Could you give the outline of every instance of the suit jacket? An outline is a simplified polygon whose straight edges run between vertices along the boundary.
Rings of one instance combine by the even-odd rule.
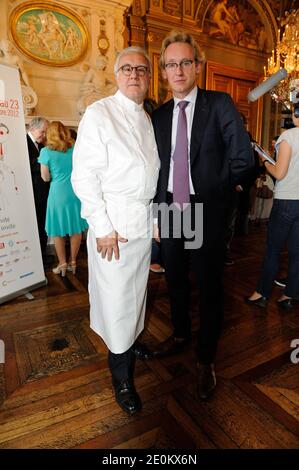
[[[35,202],[37,210],[40,205],[42,210],[46,208],[49,189],[50,183],[48,182],[44,182],[41,177],[40,164],[38,163],[38,159],[40,151],[43,145],[39,144],[39,151],[27,133],[27,144],[29,156],[32,180]]]
[[[254,164],[253,154],[248,134],[244,127],[238,112],[232,100],[228,94],[221,92],[202,90],[198,88],[191,133],[190,156],[191,176],[195,193],[199,200],[214,208],[223,208],[227,206],[231,190],[238,184],[245,180]],[[172,121],[174,104],[174,100],[170,100],[155,111],[152,117],[159,154],[161,161],[161,166],[156,199],[157,203],[165,202],[169,176],[171,145]]]

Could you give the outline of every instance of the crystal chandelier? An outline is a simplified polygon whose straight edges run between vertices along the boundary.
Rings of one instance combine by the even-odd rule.
[[[282,81],[271,90],[271,96],[275,101],[284,103],[289,107],[288,105],[290,101],[290,93],[294,87],[298,86],[299,80],[299,9],[288,12],[285,12],[285,17],[280,22],[281,27],[283,27],[283,34],[279,28],[276,50],[272,50],[272,55],[268,60],[267,67],[264,67],[264,72],[265,78],[269,77],[283,67],[287,70],[288,74],[287,78]]]

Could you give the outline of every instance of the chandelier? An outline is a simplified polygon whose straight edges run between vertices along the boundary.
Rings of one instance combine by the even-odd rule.
[[[267,67],[264,67],[264,76],[267,78],[278,71],[282,67],[286,69],[288,73],[288,76],[271,90],[271,96],[275,101],[283,103],[288,107],[291,100],[290,94],[294,88],[298,88],[299,84],[299,9],[288,12],[285,12],[285,16],[280,22],[280,24],[283,29],[282,35],[280,28],[278,31],[278,35],[276,49],[272,51],[272,55],[268,60]]]

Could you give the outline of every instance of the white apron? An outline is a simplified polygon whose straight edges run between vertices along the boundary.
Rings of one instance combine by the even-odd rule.
[[[91,328],[102,337],[110,351],[117,354],[123,353],[129,349],[143,329],[146,303],[146,291],[151,253],[152,231],[152,200],[155,194],[160,164],[152,126],[142,107],[127,98],[118,91],[114,96],[98,101],[88,108],[80,124],[74,154],[72,181],[74,189],[82,204],[82,217],[86,218],[90,226],[87,240],[89,275],[90,312]],[[128,239],[127,243],[119,242],[120,258],[117,262],[114,257],[111,262],[101,257],[96,248],[96,237],[103,237],[114,229],[123,237]]]

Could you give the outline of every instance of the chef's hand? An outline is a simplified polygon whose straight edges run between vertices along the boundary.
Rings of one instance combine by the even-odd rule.
[[[111,233],[104,237],[98,238],[96,238],[97,246],[97,251],[102,254],[101,255],[104,260],[106,256],[108,261],[112,261],[113,253],[116,260],[119,260],[119,249],[118,242],[126,243],[128,240],[120,236],[117,232],[113,230]]]

